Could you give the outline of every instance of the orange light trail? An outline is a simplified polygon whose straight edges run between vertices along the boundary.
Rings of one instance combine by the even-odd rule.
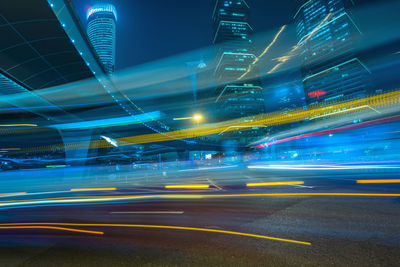
[[[372,183],[400,183],[400,179],[383,179],[379,180],[379,179],[377,180],[357,180],[357,183],[361,184]]]
[[[20,224],[15,224],[15,226],[11,226],[12,224],[9,226],[0,226],[0,229],[42,229],[57,230],[75,232],[92,234],[96,234],[103,235],[104,233],[105,232],[97,231],[93,231],[78,229],[69,228],[53,226],[38,226],[36,222],[34,226],[30,226],[32,224],[28,224],[30,225],[28,226],[16,226]],[[6,225],[8,224],[3,224]]]
[[[0,125],[0,127],[36,127],[39,125],[33,124],[7,124],[3,125]]]
[[[307,242],[289,239],[275,237],[248,233],[232,231],[212,229],[208,228],[189,227],[179,226],[156,225],[134,224],[95,224],[73,223],[39,223],[42,225],[46,225],[69,226],[74,226],[97,227],[118,227],[141,228],[166,229],[181,230],[194,231],[205,232],[209,232],[242,236],[271,240],[298,244],[311,246],[311,242]],[[12,223],[8,224],[0,224],[5,226],[24,225],[39,224],[37,223]]]
[[[207,189],[211,186],[207,185],[202,185],[198,184],[200,185],[166,185],[165,188],[168,189]]]
[[[79,188],[75,189],[71,189],[69,190],[73,192],[80,191],[114,191],[117,189],[115,188]]]
[[[290,181],[288,182],[274,182],[256,183],[247,183],[246,186],[249,187],[269,186],[287,185],[300,185],[304,184],[304,181]]]

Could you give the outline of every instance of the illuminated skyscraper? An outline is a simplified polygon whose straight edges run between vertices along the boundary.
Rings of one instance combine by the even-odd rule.
[[[249,23],[249,7],[245,0],[214,0],[213,22],[214,24],[214,44],[216,48],[216,66],[214,74],[216,84],[217,84],[215,101],[216,105],[217,117],[221,119],[228,119],[251,116],[265,112],[265,110],[261,84],[259,80],[246,80],[241,78],[249,69],[250,65],[255,61],[253,42],[251,36],[253,30]],[[248,130],[247,135],[255,134]]]
[[[110,74],[114,72],[115,64],[116,35],[116,28],[117,14],[116,10],[114,6],[110,4],[97,4],[88,10],[87,15],[87,33],[90,40],[93,46],[105,68],[106,72]]]
[[[217,48],[216,59],[215,81],[218,85],[216,92],[216,98],[217,108],[220,115],[230,118],[248,116],[258,114],[264,112],[264,100],[262,97],[262,89],[258,80],[245,81],[241,81],[240,77],[247,72],[250,65],[254,62],[255,58],[253,44],[251,37],[253,30],[249,24],[249,7],[245,0],[214,0],[215,7],[213,16],[214,24],[214,44]]]
[[[357,53],[357,43],[361,36],[361,32],[352,18],[351,9],[354,5],[352,0],[298,0],[298,8],[295,14],[296,28],[298,39],[298,44],[303,47],[301,56],[303,60],[302,73],[303,71],[303,83],[307,105],[311,105],[323,103],[326,101],[343,101],[363,97],[369,93],[369,78],[370,70],[363,64],[362,60]]]

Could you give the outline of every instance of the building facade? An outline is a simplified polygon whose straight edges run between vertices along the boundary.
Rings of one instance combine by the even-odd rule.
[[[251,37],[253,30],[249,23],[249,17],[250,9],[246,1],[242,0],[214,0],[213,20],[214,28],[213,42],[216,49],[216,65],[214,75],[216,87],[215,96],[215,100],[216,116],[218,120],[224,120],[236,118],[250,117],[265,112],[264,100],[260,81],[256,79],[245,80],[240,78],[250,70],[250,66],[255,62],[254,47]],[[250,130],[239,134],[241,139],[257,134],[257,130]]]
[[[370,71],[359,56],[357,49],[357,45],[362,33],[352,18],[351,9],[354,5],[353,0],[298,0],[298,7],[294,17],[296,25],[296,30],[301,53],[303,83],[307,105],[311,105],[322,104],[326,102],[339,102],[368,96],[370,88],[369,83],[370,75]]]
[[[110,74],[114,72],[115,66],[116,42],[116,28],[117,14],[116,10],[114,6],[110,4],[97,4],[88,10],[87,15],[87,33],[89,38],[107,73]]]

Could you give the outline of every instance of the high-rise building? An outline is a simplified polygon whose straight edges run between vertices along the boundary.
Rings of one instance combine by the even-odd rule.
[[[359,56],[357,50],[357,44],[361,36],[361,32],[352,17],[351,9],[354,5],[353,0],[298,0],[298,9],[294,16],[296,24],[296,28],[298,39],[298,44],[301,48],[303,84],[307,104],[312,105],[335,101],[339,102],[363,97],[369,94],[369,81],[370,71]]]
[[[249,23],[249,7],[246,1],[242,0],[214,0],[213,22],[214,24],[214,37],[213,41],[216,48],[216,66],[214,74],[216,86],[215,104],[216,106],[216,117],[221,120],[252,116],[265,112],[264,100],[260,81],[258,79],[244,80],[241,79],[245,73],[249,71],[250,66],[256,59],[254,52],[254,46],[251,37],[253,30]],[[241,136],[246,136],[255,135],[254,131],[248,131]],[[253,67],[252,71],[255,71]]]
[[[87,33],[90,40],[106,71],[106,72],[110,74],[114,72],[115,65],[116,35],[116,28],[117,14],[116,10],[114,6],[110,4],[97,4],[88,10],[87,15]]]

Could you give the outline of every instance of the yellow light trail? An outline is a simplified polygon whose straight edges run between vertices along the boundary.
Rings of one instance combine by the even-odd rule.
[[[0,196],[8,196],[21,195],[28,194],[25,192],[17,192],[15,193],[0,193]]]
[[[309,120],[316,117],[327,116],[330,114],[336,114],[343,110],[350,110],[346,113],[359,112],[361,107],[368,106],[374,109],[384,108],[388,106],[399,106],[400,102],[400,90],[385,93],[365,98],[358,99],[331,105],[311,107],[305,110],[301,108],[286,114],[281,114],[278,112],[263,114],[215,123],[210,123],[205,125],[190,127],[190,128],[162,133],[156,133],[132,136],[117,138],[116,140],[121,146],[137,144],[143,144],[155,142],[162,142],[183,139],[188,139],[196,137],[217,134],[222,131],[229,132],[236,131],[238,127],[242,130],[250,129],[259,125],[263,125],[267,127],[286,124],[300,121]],[[72,150],[84,148],[96,149],[107,148],[112,146],[104,140],[94,140],[89,142],[75,142],[65,144],[66,149]],[[45,146],[24,149],[23,152],[51,151],[55,147],[64,147],[64,144],[54,144]]]
[[[326,22],[331,18],[332,14],[333,13],[329,13],[319,24],[315,27],[303,41],[293,47],[291,51],[285,56],[279,57],[276,59],[279,63],[274,66],[271,70],[266,73],[269,74],[270,74],[276,71],[279,67],[290,59],[294,56],[296,51],[306,42],[321,28],[322,28],[325,23]]]
[[[166,185],[165,188],[168,189],[207,189],[211,186],[207,185],[202,185],[199,184],[195,185]]]
[[[271,42],[264,50],[260,55],[261,56],[256,57],[252,64],[256,64],[270,49],[275,43],[280,35],[286,27],[286,25],[285,25],[281,27],[277,34],[276,34]],[[251,70],[252,69],[250,65],[249,67],[245,73],[237,79],[239,80],[243,79]]]
[[[0,127],[36,127],[39,125],[33,124],[3,124],[5,125],[0,125]]]
[[[30,224],[26,226],[17,226],[21,224],[10,224],[10,226],[0,226],[0,229],[40,229],[57,230],[66,231],[83,233],[94,234],[103,235],[104,233],[105,232],[97,231],[93,231],[78,229],[61,227],[53,226],[42,226],[37,224],[39,223],[35,223],[34,227]],[[6,225],[8,224],[3,224]],[[14,225],[16,226],[11,226]]]
[[[380,179],[382,180],[376,179],[378,180],[357,180],[357,183],[361,184],[370,183],[400,183],[400,179]]]
[[[78,191],[114,191],[117,189],[115,188],[78,188],[74,189],[71,189],[69,190],[73,192]]]
[[[46,225],[69,226],[74,226],[97,227],[116,227],[139,228],[146,228],[161,229],[184,230],[191,231],[208,232],[225,234],[257,238],[271,240],[311,246],[311,242],[307,242],[289,239],[275,237],[271,236],[254,234],[234,231],[220,230],[207,228],[191,227],[177,226],[157,225],[135,224],[98,224],[76,223],[11,223],[9,224],[0,224],[6,226],[10,225],[12,226],[37,224]]]
[[[290,181],[288,182],[274,182],[256,183],[247,183],[246,186],[249,187],[269,186],[286,185],[300,185],[304,184],[304,181]]]

